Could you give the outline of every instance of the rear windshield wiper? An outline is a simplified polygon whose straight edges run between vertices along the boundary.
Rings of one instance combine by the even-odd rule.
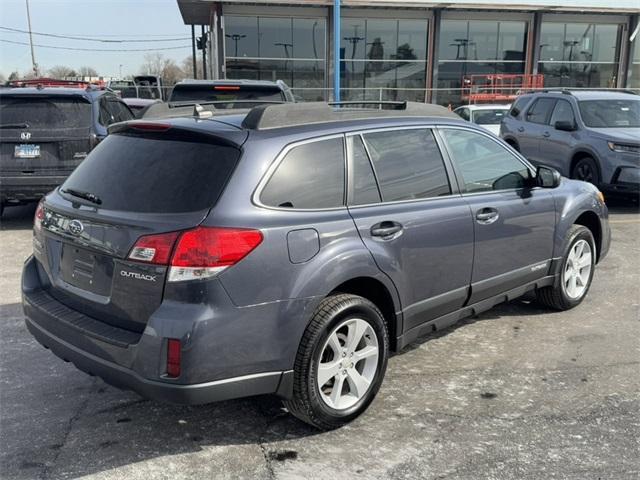
[[[98,205],[102,204],[102,200],[96,195],[92,193],[74,189],[71,188],[61,189],[62,192],[76,197],[81,198],[90,202]]]
[[[12,129],[25,128],[29,128],[29,124],[25,123],[15,123],[11,124],[0,124],[0,129]]]

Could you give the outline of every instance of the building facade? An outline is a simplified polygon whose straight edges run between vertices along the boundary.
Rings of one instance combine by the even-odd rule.
[[[204,25],[207,32],[207,51],[209,78],[283,79],[298,97],[308,100],[329,100],[333,98],[334,68],[339,68],[341,100],[406,100],[425,101],[455,106],[469,101],[473,92],[499,92],[523,86],[534,79],[546,87],[640,89],[640,36],[639,32],[640,4],[637,0],[618,0],[614,9],[603,0],[528,0],[516,6],[499,0],[483,2],[478,0],[441,3],[428,1],[400,2],[392,0],[344,0],[340,9],[339,62],[334,57],[333,2],[311,0],[287,4],[271,1],[257,1],[251,4],[205,0],[177,0],[185,24]]]

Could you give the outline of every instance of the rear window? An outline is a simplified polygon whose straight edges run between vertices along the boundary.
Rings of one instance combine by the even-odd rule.
[[[248,108],[252,106],[250,101],[253,100],[259,101],[252,105],[256,105],[261,101],[269,101],[280,102],[286,100],[281,90],[275,87],[243,86],[224,86],[202,85],[176,85],[172,92],[170,100],[172,102],[198,101],[209,102],[228,102],[228,108],[234,108],[234,102],[242,102],[242,106]]]
[[[16,125],[20,129],[24,123],[31,129],[46,128],[68,128],[91,127],[91,104],[82,98],[78,98],[55,96],[48,97],[44,96],[24,97],[0,96],[0,126]]]
[[[236,164],[240,154],[236,148],[206,143],[181,141],[112,134],[98,145],[63,184],[62,189],[72,189],[96,194],[102,201],[101,208],[115,210],[150,213],[172,213],[197,211],[209,208],[215,204]]]

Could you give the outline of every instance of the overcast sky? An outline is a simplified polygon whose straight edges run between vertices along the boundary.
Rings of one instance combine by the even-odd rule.
[[[33,36],[33,44],[92,49],[96,51],[72,51],[35,47],[36,61],[42,71],[56,65],[65,65],[76,69],[82,66],[90,66],[96,69],[100,75],[117,76],[121,64],[123,75],[136,74],[144,60],[145,52],[99,52],[100,49],[157,49],[165,47],[185,47],[174,50],[157,50],[166,56],[174,59],[180,64],[191,52],[190,27],[183,24],[176,0],[29,0],[33,32],[107,39],[124,39],[153,40],[145,43],[104,43],[57,38],[37,35]],[[29,47],[0,41],[0,72],[6,77],[15,70],[23,74],[31,69],[31,59]],[[0,27],[28,30],[25,0],[0,0]],[[0,29],[0,40],[28,43],[28,34]],[[163,38],[186,38],[174,41],[157,41]]]

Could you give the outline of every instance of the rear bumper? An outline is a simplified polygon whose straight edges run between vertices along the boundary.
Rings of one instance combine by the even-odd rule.
[[[220,306],[222,318],[218,319],[204,316],[201,310],[190,311],[189,304],[182,304],[178,310],[162,311],[162,306],[150,319],[143,333],[132,332],[110,325],[72,309],[54,298],[46,288],[46,276],[38,260],[31,256],[25,263],[22,279],[22,301],[27,328],[36,340],[64,360],[72,362],[77,368],[89,374],[98,376],[108,383],[117,387],[134,391],[143,396],[172,403],[197,404],[264,394],[274,394],[287,398],[291,395],[293,359],[287,357],[279,345],[269,341],[267,332],[275,329],[273,325],[264,333],[254,336],[245,328],[233,328],[234,323],[250,322],[256,331],[268,324],[264,319],[271,317],[276,322],[279,317],[261,307],[240,309],[252,316],[245,318],[234,308],[226,313],[224,306]],[[167,338],[180,338],[182,343],[182,370],[179,378],[170,378],[165,375]]]
[[[9,202],[13,202],[17,203],[38,200],[52,190],[64,182],[68,175],[45,176],[33,175],[21,175],[11,176],[8,175],[0,177],[0,200],[2,203]]]
[[[71,362],[80,370],[86,373],[100,377],[106,382],[119,388],[131,390],[145,397],[181,404],[202,404],[231,399],[262,394],[278,393],[281,384],[283,389],[291,380],[292,372],[268,372],[242,376],[204,383],[187,385],[170,384],[144,378],[132,370],[121,366],[115,363],[107,361],[88,352],[80,349],[47,331],[31,318],[26,318],[26,326],[36,340],[63,360]]]

